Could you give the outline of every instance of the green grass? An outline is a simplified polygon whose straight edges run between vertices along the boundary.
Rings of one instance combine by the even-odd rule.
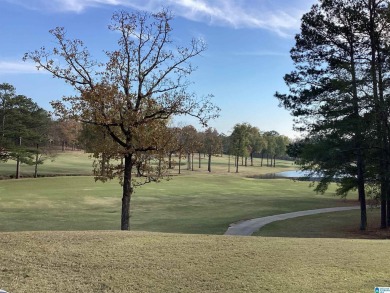
[[[390,280],[384,262],[387,258],[388,240],[332,239],[323,237],[353,237],[350,228],[358,222],[358,211],[317,215],[277,222],[263,228],[259,234],[273,237],[244,237],[192,234],[223,234],[230,223],[252,218],[309,209],[356,204],[356,194],[350,194],[348,202],[334,196],[334,186],[324,195],[315,194],[306,182],[296,182],[286,179],[253,179],[258,175],[293,169],[291,162],[277,161],[277,168],[259,167],[240,167],[239,174],[227,172],[227,157],[214,159],[212,175],[206,171],[205,159],[201,170],[196,166],[195,171],[182,170],[183,175],[157,184],[149,184],[137,189],[133,197],[131,225],[136,232],[94,231],[69,232],[69,230],[118,230],[120,222],[121,188],[117,182],[95,183],[92,176],[30,178],[0,181],[0,232],[0,288],[12,292],[169,292],[372,292],[375,286],[389,286]],[[85,153],[65,153],[54,162],[40,166],[41,174],[53,175],[90,174],[91,162]],[[0,176],[12,169],[11,163],[0,164]],[[49,232],[13,232],[13,231],[51,230]],[[146,231],[170,232],[170,234],[139,232]],[[172,172],[177,175],[177,166]]]
[[[224,293],[253,292],[373,292],[375,286],[388,286],[390,281],[386,265],[388,257],[388,241],[374,240],[283,238],[188,235],[130,232],[50,232],[0,233],[0,287],[10,292],[39,292],[43,293],[60,292],[190,292],[219,292]]]
[[[93,159],[90,154],[85,153],[82,151],[67,151],[65,152],[59,152],[53,161],[49,160],[45,160],[43,164],[38,166],[38,174],[41,176],[53,176],[76,175],[92,175],[92,167]],[[266,160],[264,160],[263,167],[260,167],[260,158],[254,158],[254,167],[249,166],[250,162],[248,160],[248,165],[247,167],[239,165],[239,174],[243,176],[248,176],[271,173],[275,173],[287,170],[295,169],[293,162],[289,161],[277,160],[276,168],[265,166]],[[224,174],[228,174],[228,156],[219,157],[212,157],[212,173]],[[207,158],[201,156],[201,168],[198,167],[198,155],[194,155],[194,171],[186,171],[186,160],[182,159],[181,166],[182,164],[181,170],[182,174],[197,173],[201,172],[207,174]],[[16,170],[16,162],[10,159],[9,161],[0,163],[0,176],[4,178],[14,177]],[[34,166],[30,166],[25,164],[21,164],[21,177],[32,177],[34,173]],[[178,174],[178,159],[174,157],[174,169],[172,170],[172,174]],[[233,164],[233,159],[231,159],[231,174],[235,173],[235,168]]]
[[[90,155],[85,153],[81,151],[68,151],[66,152],[61,152],[55,157],[53,161],[49,159],[44,161],[43,165],[38,165],[38,173],[40,176],[57,175],[55,176],[68,175],[92,175],[92,166],[93,158],[90,158]],[[0,163],[0,176],[6,178],[15,177],[16,167],[16,161],[10,160],[4,163]],[[32,177],[34,173],[34,166],[27,165],[25,164],[21,164],[21,177]]]
[[[347,211],[321,214],[301,217],[272,223],[267,225],[253,235],[255,236],[278,237],[290,237],[313,238],[379,238],[390,239],[390,232],[388,229],[382,230],[378,230],[380,222],[380,210],[377,208],[369,208],[367,211],[368,222],[366,231],[360,231],[360,210]]]
[[[295,182],[287,179],[274,180],[249,179],[238,175],[208,174],[198,173],[198,174],[175,177],[171,180],[146,185],[136,190],[132,200],[132,211],[131,224],[133,230],[184,233],[211,234],[223,234],[231,223],[246,219],[308,209],[346,205],[350,203],[335,197],[332,191],[324,195],[317,195],[308,186],[308,182]],[[65,230],[108,230],[119,229],[121,202],[121,186],[116,182],[103,183],[94,181],[92,177],[57,177],[0,181],[0,231]]]

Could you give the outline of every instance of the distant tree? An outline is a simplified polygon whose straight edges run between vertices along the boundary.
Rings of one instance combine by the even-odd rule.
[[[48,140],[43,143],[36,143],[35,157],[34,164],[34,178],[38,178],[38,166],[43,164],[45,160],[49,160],[54,161],[58,153],[53,147]]]
[[[181,151],[183,147],[180,143],[180,133],[181,129],[178,127],[171,127],[169,128],[168,129],[167,147],[168,161],[168,169],[172,169],[173,168],[172,163],[172,156],[175,154],[179,154]]]
[[[221,134],[220,135],[221,141],[222,155],[224,154],[228,155],[228,172],[230,172],[231,163],[232,147],[232,140],[231,136],[228,136],[223,133]]]
[[[80,137],[82,138],[82,133],[81,135],[82,130],[86,132],[86,128],[83,128],[82,124],[74,119],[62,119],[53,122],[50,133],[51,135],[51,139],[55,145],[60,145],[63,152],[70,148],[71,150],[75,149],[79,141]]]
[[[171,24],[172,16],[165,10],[154,14],[142,13],[131,13],[120,11],[113,14],[110,30],[119,33],[118,49],[106,52],[108,59],[105,64],[94,61],[82,41],[66,39],[64,27],[51,30],[58,46],[51,51],[44,48],[26,54],[25,58],[35,61],[40,67],[73,86],[81,94],[51,103],[57,115],[104,128],[116,144],[116,148],[110,148],[103,152],[124,159],[123,168],[118,169],[112,168],[107,179],[119,177],[123,187],[122,200],[121,229],[127,231],[130,227],[130,200],[135,186],[152,181],[158,181],[158,173],[146,160],[144,170],[151,172],[145,175],[145,181],[141,182],[132,176],[133,169],[144,154],[160,152],[164,141],[160,134],[170,118],[176,115],[190,115],[197,118],[202,124],[206,124],[208,120],[217,116],[218,109],[210,101],[210,96],[200,99],[188,91],[189,82],[187,78],[195,69],[190,63],[192,59],[202,53],[206,48],[203,41],[193,39],[188,47],[175,46],[171,37]],[[58,60],[65,61],[64,65],[59,65]]]
[[[36,145],[43,141],[44,142],[48,141],[47,134],[47,129],[51,121],[48,113],[29,98],[22,95],[16,95],[14,86],[8,84],[0,84],[0,100],[1,110],[0,108],[1,134],[0,138],[2,153],[1,159],[5,160],[12,159],[16,161],[16,178],[20,178],[20,164],[23,163],[34,165],[34,158],[37,151]]]
[[[265,146],[265,144],[260,132],[259,128],[249,125],[249,130],[248,128],[249,134],[249,145],[248,149],[251,161],[251,166],[253,166],[253,160],[254,156],[256,153],[260,153]]]
[[[288,137],[281,135],[279,135],[275,137],[275,145],[274,164],[274,168],[276,164],[276,157],[281,157],[285,155],[286,155],[287,145],[289,145],[289,141],[290,141]]]
[[[199,131],[197,133],[197,146],[196,144],[198,155],[198,167],[200,170],[201,166],[201,156],[202,152],[204,155],[205,151],[205,132]]]
[[[266,141],[266,148],[267,162],[267,166],[274,166],[275,163],[274,160],[276,153],[276,137],[280,135],[275,131],[268,131],[264,133],[264,138]]]
[[[198,133],[194,126],[190,125],[182,127],[181,142],[183,146],[183,150],[186,155],[187,161],[187,170],[192,170],[193,172],[193,156],[194,152],[198,149],[199,145],[198,140]]]
[[[231,143],[231,151],[235,158],[236,173],[238,173],[239,158],[241,157],[242,158],[247,156],[248,154],[249,137],[248,124],[244,123],[242,124],[237,124],[234,126],[233,131],[230,137]]]
[[[212,128],[208,128],[205,132],[204,148],[208,156],[208,171],[211,172],[211,158],[213,155],[220,154],[221,152],[221,138],[217,130]]]

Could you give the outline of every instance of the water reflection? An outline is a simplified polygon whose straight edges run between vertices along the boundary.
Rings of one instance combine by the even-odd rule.
[[[271,173],[260,175],[256,175],[251,178],[264,179],[280,179],[287,178],[299,180],[317,180],[322,177],[319,175],[311,175],[310,177],[310,173],[306,171],[296,170],[292,170],[288,171],[285,171],[277,173]]]

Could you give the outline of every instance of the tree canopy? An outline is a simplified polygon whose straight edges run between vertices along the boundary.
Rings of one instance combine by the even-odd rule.
[[[17,95],[16,90],[11,84],[4,83],[0,85],[0,119],[1,123],[0,136],[0,160],[5,161],[9,159],[16,160],[16,178],[19,178],[19,173],[20,163],[34,164],[33,159],[39,150],[36,145],[47,145],[49,140],[47,133],[51,120],[47,111],[41,108],[29,98],[23,95]]]
[[[322,0],[302,17],[301,31],[296,37],[296,43],[290,52],[296,69],[284,77],[289,90],[288,94],[275,93],[282,105],[291,111],[296,118],[295,127],[307,136],[295,151],[299,150],[300,163],[304,169],[323,174],[322,179],[317,186],[317,191],[323,191],[332,180],[338,179],[340,185],[339,194],[343,194],[352,189],[358,190],[361,207],[361,230],[366,229],[365,183],[381,184],[382,212],[382,226],[386,227],[386,203],[389,191],[388,187],[390,171],[388,118],[389,113],[388,92],[385,86],[388,82],[389,66],[389,52],[386,37],[389,33],[389,0]]]
[[[103,62],[92,59],[90,52],[81,40],[67,38],[64,28],[58,27],[50,31],[54,38],[57,46],[50,50],[45,48],[27,53],[24,57],[37,63],[39,68],[46,70],[74,87],[78,94],[52,103],[56,114],[64,118],[69,118],[99,127],[99,131],[106,133],[115,143],[105,146],[97,145],[94,149],[96,157],[105,155],[117,159],[125,159],[123,164],[114,166],[106,173],[110,178],[119,177],[123,186],[122,203],[121,230],[128,230],[130,226],[130,199],[135,185],[140,183],[140,179],[132,176],[133,168],[142,162],[144,183],[158,180],[162,175],[153,163],[149,164],[145,158],[151,155],[159,157],[164,148],[164,134],[170,119],[176,115],[189,115],[197,118],[201,124],[207,125],[208,120],[217,117],[219,109],[210,101],[211,95],[198,97],[188,89],[190,82],[188,78],[195,69],[190,61],[206,49],[205,43],[199,39],[192,39],[186,47],[176,45],[171,37],[172,29],[171,25],[172,17],[169,11],[165,10],[152,14],[140,12],[134,13],[120,11],[113,14],[111,23],[108,28],[119,36],[116,50],[106,51],[107,60]],[[56,60],[61,60],[60,65]]]

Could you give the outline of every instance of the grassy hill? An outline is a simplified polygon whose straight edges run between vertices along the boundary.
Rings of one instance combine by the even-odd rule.
[[[64,292],[225,292],[373,292],[375,286],[387,286],[390,282],[385,262],[388,257],[388,241],[329,239],[283,238],[219,236],[164,234],[137,232],[42,232],[0,233],[0,287],[10,292],[39,292],[43,293]]]
[[[349,202],[334,196],[334,189],[323,195],[318,195],[309,188],[307,182],[294,182],[290,180],[266,180],[252,179],[240,176],[219,174],[194,174],[176,177],[172,180],[149,184],[136,189],[132,202],[131,226],[133,230],[161,232],[203,234],[223,234],[231,223],[246,219],[302,210],[356,204],[353,197]],[[64,177],[30,178],[19,180],[0,180],[0,231],[66,230],[118,230],[120,225],[121,187],[118,182],[96,183],[92,177]]]
[[[173,179],[156,184],[149,184],[137,189],[134,195],[131,221],[133,232],[107,231],[119,229],[121,188],[118,182],[95,183],[92,176],[69,176],[0,180],[0,289],[12,292],[196,292],[372,292],[375,286],[389,286],[390,279],[383,263],[388,257],[388,240],[341,239],[366,236],[357,232],[358,213],[354,211],[344,213],[316,215],[271,224],[257,233],[269,237],[245,237],[210,235],[224,233],[230,223],[251,218],[308,209],[356,204],[356,194],[352,194],[347,201],[334,196],[334,186],[324,195],[315,194],[308,186],[308,182],[296,182],[289,180],[256,179],[258,175],[295,169],[291,162],[278,161],[276,168],[260,167],[258,160],[253,167],[240,167],[239,174],[227,172],[227,157],[214,159],[212,174],[207,173],[205,165],[192,171],[183,170],[183,175],[177,175],[177,168],[173,170]],[[91,162],[87,155],[80,152],[63,153],[53,162],[47,162],[39,168],[41,175],[91,175]],[[8,177],[13,171],[13,161],[0,165],[0,176]],[[26,177],[31,176],[32,168],[22,165]],[[377,219],[377,210],[370,210],[370,219]]]

